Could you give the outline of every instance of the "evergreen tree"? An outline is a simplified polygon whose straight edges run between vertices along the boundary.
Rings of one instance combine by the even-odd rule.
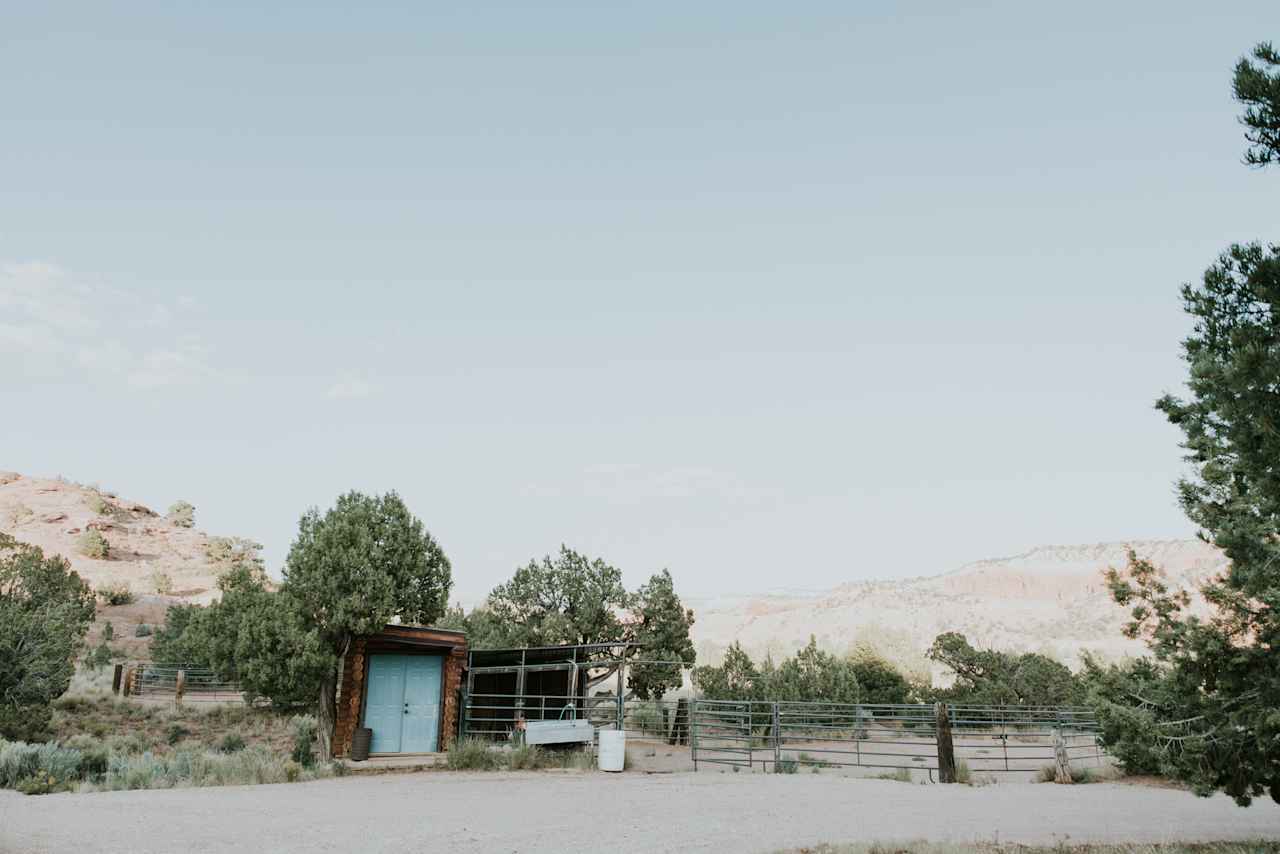
[[[1169,589],[1155,567],[1132,556],[1127,573],[1111,572],[1109,582],[1116,601],[1133,609],[1128,634],[1147,639],[1161,673],[1160,691],[1140,707],[1149,711],[1163,769],[1205,795],[1221,789],[1243,805],[1264,792],[1280,803],[1280,587],[1280,368],[1280,246],[1253,243],[1231,246],[1204,274],[1201,281],[1181,289],[1186,309],[1195,324],[1183,347],[1189,374],[1187,397],[1164,396],[1156,405],[1180,431],[1194,475],[1178,483],[1178,494],[1185,512],[1201,528],[1201,536],[1223,549],[1230,567],[1202,588],[1213,613],[1205,620],[1186,613],[1187,592]],[[1280,160],[1280,57],[1269,44],[1261,44],[1235,68],[1234,92],[1245,108],[1242,118],[1249,146],[1244,160],[1260,167]]]

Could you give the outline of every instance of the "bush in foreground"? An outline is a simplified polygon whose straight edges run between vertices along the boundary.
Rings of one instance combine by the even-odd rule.
[[[447,767],[451,770],[471,770],[486,771],[509,770],[540,770],[550,768],[575,768],[583,770],[591,768],[593,763],[591,754],[581,751],[551,751],[538,746],[520,745],[509,748],[499,748],[484,740],[470,738],[455,742],[447,754]]]

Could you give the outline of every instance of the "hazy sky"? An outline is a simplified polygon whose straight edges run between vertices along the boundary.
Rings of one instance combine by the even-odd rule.
[[[475,596],[562,541],[622,566],[631,584],[666,565],[686,592],[828,586],[850,579],[924,574],[1039,544],[1190,535],[1170,485],[1182,468],[1176,434],[1150,405],[1182,380],[1178,343],[1187,328],[1177,291],[1231,241],[1280,238],[1277,174],[1249,170],[1229,88],[1232,63],[1256,41],[1280,38],[1274,3],[738,3],[559,4],[5,3],[0,45],[0,468],[95,483],[162,509],[179,497],[195,503],[201,528],[259,539],[277,572],[304,510],[349,489],[399,491],[453,558],[458,594]]]

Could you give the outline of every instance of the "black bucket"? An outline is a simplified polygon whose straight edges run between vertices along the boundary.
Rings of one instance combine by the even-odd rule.
[[[350,755],[350,759],[357,762],[364,761],[368,759],[372,735],[372,730],[368,728],[356,728],[353,733]]]

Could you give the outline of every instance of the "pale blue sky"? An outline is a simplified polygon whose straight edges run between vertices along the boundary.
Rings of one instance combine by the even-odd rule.
[[[922,574],[1039,544],[1190,535],[1170,486],[1181,468],[1176,434],[1150,406],[1182,379],[1177,343],[1186,330],[1177,290],[1230,241],[1280,237],[1275,174],[1248,170],[1229,90],[1231,64],[1257,40],[1280,38],[1276,3],[893,4],[889,3],[520,4],[52,3],[5,3],[0,48],[0,467],[95,482],[162,508],[178,497],[194,502],[202,528],[260,539],[277,571],[303,510],[348,489],[399,490],[452,556],[460,595],[480,595],[525,560],[568,543],[621,565],[632,583],[666,565],[686,592],[828,586],[845,580]]]

